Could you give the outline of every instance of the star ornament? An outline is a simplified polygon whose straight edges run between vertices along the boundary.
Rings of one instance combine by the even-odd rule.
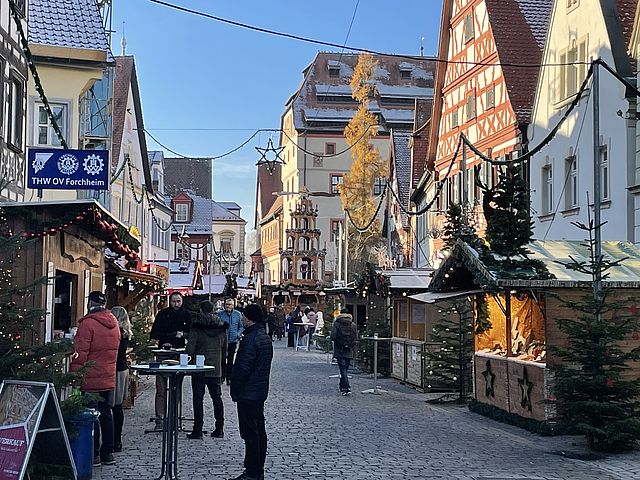
[[[532,409],[531,394],[534,384],[528,380],[528,373],[526,367],[523,370],[523,377],[518,379],[518,382],[521,393],[521,399],[520,404],[523,408],[527,408],[531,413]]]
[[[481,373],[485,380],[485,397],[495,397],[494,387],[495,379],[496,375],[491,371],[491,365],[489,360],[487,360],[486,365],[486,370]]]
[[[260,153],[261,157],[259,161],[255,164],[258,166],[264,165],[269,173],[269,174],[273,174],[277,165],[284,165],[285,163],[284,159],[280,156],[285,147],[274,147],[271,137],[268,141],[268,144],[266,148],[255,147],[258,152]]]

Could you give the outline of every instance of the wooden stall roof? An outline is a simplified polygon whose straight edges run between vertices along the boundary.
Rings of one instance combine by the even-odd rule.
[[[72,210],[76,210],[80,211],[89,208],[95,208],[99,210],[103,216],[108,217],[112,223],[116,224],[120,227],[119,231],[124,232],[125,238],[123,238],[128,244],[140,246],[140,240],[129,232],[128,227],[121,222],[115,217],[95,199],[80,199],[76,200],[63,200],[35,202],[0,202],[0,206],[10,213],[12,209],[28,209],[36,212],[45,210],[54,214],[62,214],[67,215]]]
[[[539,279],[533,270],[512,271],[509,278],[504,278],[483,261],[478,252],[465,243],[458,240],[453,251],[434,274],[429,290],[435,292],[466,290],[478,288],[489,290],[512,287],[535,288],[562,288],[585,287],[592,285],[590,275],[567,269],[564,265],[574,260],[578,262],[588,262],[590,257],[589,249],[584,241],[572,240],[564,240],[534,241],[527,246],[530,253],[528,259],[541,261],[547,268],[551,278]],[[614,241],[602,241],[602,252],[606,260],[623,262],[608,270],[603,285],[613,288],[640,288],[640,248],[630,242]],[[466,285],[455,286],[450,283],[443,290],[442,285],[446,283],[446,279],[458,269],[465,269],[470,274]],[[500,259],[494,255],[495,261]]]
[[[385,276],[389,278],[390,284],[390,289],[406,289],[417,290],[422,289],[426,290],[429,286],[433,272],[433,269],[429,268],[399,268],[395,270],[382,270],[381,273]]]

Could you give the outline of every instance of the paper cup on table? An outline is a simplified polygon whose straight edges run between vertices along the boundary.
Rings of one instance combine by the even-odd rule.
[[[205,356],[203,355],[197,355],[196,358],[196,367],[204,367],[205,363]]]
[[[188,354],[180,354],[180,366],[186,366],[188,365],[191,358]]]

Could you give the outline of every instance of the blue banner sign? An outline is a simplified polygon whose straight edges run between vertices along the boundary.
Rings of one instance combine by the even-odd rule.
[[[71,150],[44,148],[29,148],[28,152],[27,187],[34,189],[87,190],[107,190],[109,186],[109,150]]]

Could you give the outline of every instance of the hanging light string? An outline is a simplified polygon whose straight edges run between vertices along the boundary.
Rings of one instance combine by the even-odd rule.
[[[345,209],[346,214],[348,219],[351,224],[359,233],[363,233],[367,232],[372,225],[376,221],[385,197],[387,186],[386,184],[380,196],[379,202],[374,214],[370,220],[365,226],[360,226],[356,224],[352,217],[349,209]]]
[[[128,174],[130,186],[132,193],[134,201],[138,204],[140,204],[144,201],[144,197],[142,194],[139,200],[138,199],[135,189],[135,185],[133,179],[132,171],[131,160],[129,155],[125,155],[125,162],[128,166]]]
[[[238,27],[258,32],[313,44],[329,47],[343,49],[355,52],[368,53],[381,56],[408,59],[414,60],[418,59],[447,64],[459,64],[477,66],[489,66],[502,67],[504,66],[522,68],[559,67],[573,65],[586,65],[591,62],[565,62],[538,64],[491,62],[486,62],[468,61],[460,60],[452,61],[432,56],[415,56],[380,52],[373,50],[334,43],[310,38],[288,33],[255,26],[191,9],[160,0],[147,0],[153,3],[164,6],[168,8]]]
[[[32,53],[29,47],[28,40],[25,34],[20,16],[14,0],[9,0],[10,8],[17,30],[24,53],[35,84],[35,87],[46,111],[50,123],[61,145],[65,149],[69,148],[64,137],[51,108],[50,104],[46,95],[40,78],[36,68]]]

